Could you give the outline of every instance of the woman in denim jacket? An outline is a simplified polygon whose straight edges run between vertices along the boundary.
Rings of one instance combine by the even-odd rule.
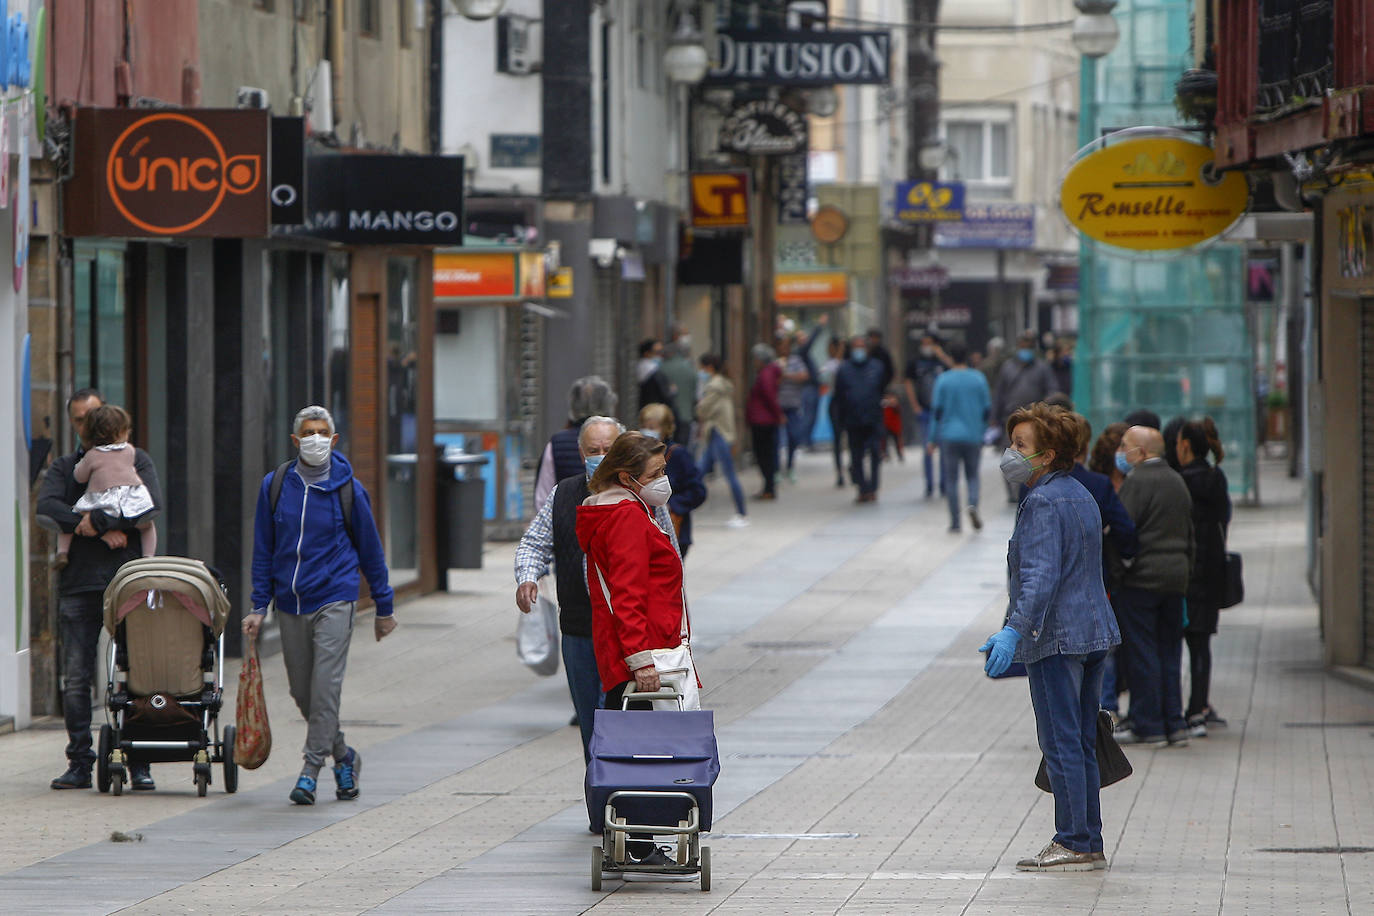
[[[1102,838],[1096,742],[1099,699],[1107,649],[1120,643],[1120,634],[1102,582],[1102,522],[1095,500],[1080,483],[1068,475],[1076,453],[1077,427],[1067,411],[1041,403],[1014,411],[1006,424],[1011,443],[1000,465],[1009,484],[1027,484],[1030,489],[1019,510],[1008,552],[1010,605],[1006,625],[979,650],[988,652],[984,670],[993,678],[1004,674],[1014,659],[1026,664],[1040,748],[1044,754],[1055,803],[1055,838],[1037,856],[1017,862],[1020,870],[1080,871],[1106,867]]]

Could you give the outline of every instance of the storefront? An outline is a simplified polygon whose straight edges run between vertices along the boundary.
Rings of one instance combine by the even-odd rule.
[[[544,302],[550,257],[546,252],[507,248],[436,251],[433,261],[434,330],[432,348],[434,371],[434,446],[484,456],[479,472],[485,484],[483,513],[489,537],[514,537],[521,533],[532,510],[522,471],[526,458],[536,457],[543,444],[534,429],[542,361],[543,318],[554,313]]]
[[[1316,529],[1322,621],[1327,660],[1332,665],[1360,669],[1370,678],[1374,669],[1374,181],[1346,181],[1325,196],[1320,207],[1320,303],[1311,350],[1314,362],[1309,460],[1318,497]]]

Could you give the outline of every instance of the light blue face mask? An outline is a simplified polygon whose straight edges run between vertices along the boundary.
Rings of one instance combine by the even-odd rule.
[[[1129,461],[1125,458],[1125,453],[1121,452],[1117,452],[1115,456],[1115,463],[1117,468],[1123,475],[1127,475],[1132,471],[1133,467]]]
[[[851,351],[851,359],[857,363],[862,363],[866,361],[867,357],[867,353],[865,349],[861,347],[854,347]]]
[[[1017,358],[1023,362],[1030,363],[1034,358],[1034,352],[1028,348],[1022,348],[1017,350]]]
[[[604,455],[588,456],[584,460],[584,465],[586,470],[586,474],[589,480],[604,459]]]
[[[658,440],[663,439],[660,431],[643,428],[638,431],[643,435]]]

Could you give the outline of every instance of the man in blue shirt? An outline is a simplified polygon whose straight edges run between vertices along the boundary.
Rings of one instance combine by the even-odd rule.
[[[983,373],[969,368],[967,345],[955,341],[946,350],[954,366],[935,378],[930,408],[933,417],[927,453],[932,454],[937,444],[942,451],[941,466],[944,476],[944,489],[950,511],[950,532],[960,532],[958,473],[960,468],[964,469],[968,492],[968,511],[973,528],[982,529],[982,521],[978,509],[980,492],[979,481],[979,464],[984,431],[989,423],[991,404],[989,387]]]

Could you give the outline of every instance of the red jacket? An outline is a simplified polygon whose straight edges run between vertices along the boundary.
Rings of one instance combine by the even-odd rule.
[[[633,670],[652,664],[652,649],[673,648],[682,642],[683,614],[683,566],[667,535],[656,525],[645,504],[627,490],[617,487],[592,495],[578,508],[577,537],[587,559],[587,582],[592,605],[592,639],[603,690],[607,691],[633,678]],[[609,606],[601,585],[598,568],[611,592]]]
[[[779,402],[779,389],[782,373],[781,367],[775,362],[770,362],[759,370],[754,383],[750,390],[746,406],[746,421],[751,425],[781,425],[784,421],[784,415]]]

